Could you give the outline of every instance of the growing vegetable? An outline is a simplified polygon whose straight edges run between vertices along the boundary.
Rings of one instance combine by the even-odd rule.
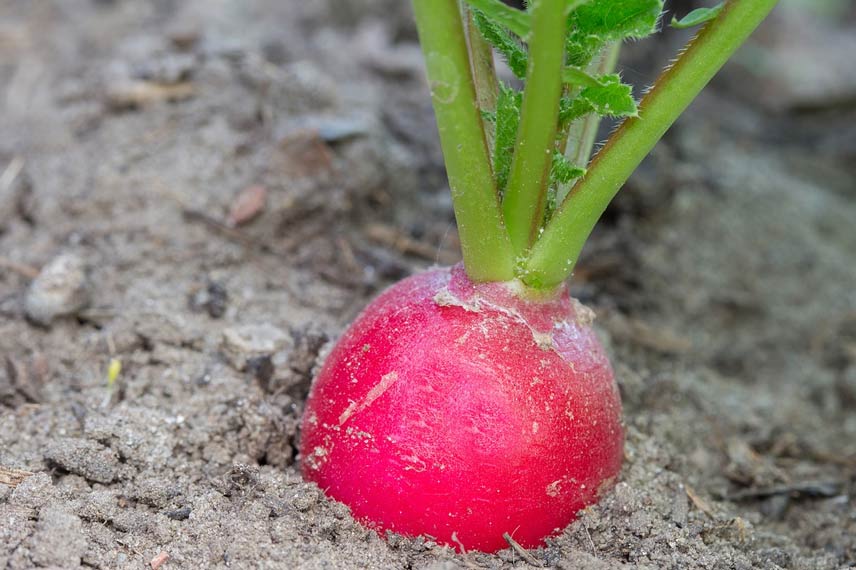
[[[594,225],[618,190],[671,124],[775,5],[776,0],[733,0],[676,22],[677,26],[705,25],[637,106],[630,89],[613,70],[621,40],[652,34],[661,18],[662,0],[532,0],[524,11],[493,0],[413,0],[462,245],[463,265],[420,273],[391,287],[365,309],[328,357],[312,388],[303,420],[301,450],[303,476],[349,506],[356,517],[377,529],[430,537],[462,549],[496,550],[505,547],[504,533],[530,548],[569,524],[579,509],[596,501],[618,476],[623,455],[620,401],[610,364],[591,326],[593,313],[569,296],[566,282]],[[497,82],[491,49],[498,51],[526,86],[522,93]],[[601,116],[624,117],[624,121],[590,163],[589,158]]]

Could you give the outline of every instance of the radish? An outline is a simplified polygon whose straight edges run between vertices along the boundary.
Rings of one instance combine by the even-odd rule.
[[[472,283],[461,265],[420,273],[393,286],[368,307],[339,342],[320,373],[306,408],[302,449],[304,474],[333,497],[349,505],[357,518],[373,522],[377,527],[411,535],[426,533],[449,545],[457,540],[471,548],[492,551],[507,545],[501,536],[508,531],[523,546],[536,546],[543,537],[563,528],[578,510],[591,502],[614,480],[621,466],[622,444],[619,397],[609,363],[590,325],[592,312],[569,297],[565,286],[540,299],[521,300],[519,283]]]
[[[655,31],[663,0],[533,0],[524,12],[496,0],[467,0],[463,12],[458,0],[413,0],[462,246],[464,264],[422,272],[393,286],[369,305],[339,340],[313,383],[303,418],[300,457],[304,477],[350,507],[354,516],[376,530],[428,536],[445,545],[491,552],[507,546],[509,537],[524,547],[538,547],[611,487],[621,468],[623,442],[619,394],[608,359],[591,325],[593,312],[569,296],[566,282],[594,225],[622,184],[683,110],[774,6],[776,0],[732,0],[714,9],[693,13],[673,26],[707,24],[637,106],[629,89],[613,71],[620,39],[641,37]],[[522,94],[496,81],[491,49],[496,48],[526,85]],[[599,116],[626,118],[592,162],[588,162]]]

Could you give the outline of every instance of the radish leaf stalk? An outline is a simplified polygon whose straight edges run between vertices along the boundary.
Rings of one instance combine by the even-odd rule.
[[[480,281],[509,280],[514,276],[514,263],[511,247],[501,214],[480,113],[478,109],[460,8],[457,0],[414,0],[413,5],[428,76],[459,231],[464,262],[472,279]]]
[[[571,274],[584,244],[606,207],[633,171],[667,130],[714,75],[775,6],[778,0],[731,0],[725,4],[721,13],[704,27],[670,68],[660,77],[641,103],[638,116],[627,119],[594,158],[585,177],[577,183],[553,217],[525,263],[522,278],[528,285],[539,288],[555,287]]]
[[[505,4],[499,0],[467,0],[470,6],[490,17],[491,20],[497,24],[503,26],[519,37],[524,38],[529,35],[531,28],[531,18],[528,12],[515,9]]]
[[[564,55],[562,49],[565,37],[565,0],[533,0],[531,9],[532,17],[532,27],[526,86],[523,97],[520,123],[507,187],[503,196],[502,206],[505,221],[515,253],[521,255],[528,249],[537,235],[541,225],[546,205],[547,182],[552,158],[551,151],[556,134],[559,101],[561,96]]]
[[[713,7],[707,8],[700,8],[693,10],[679,20],[678,18],[673,16],[669,26],[678,29],[684,29],[694,27],[705,23],[715,18],[721,11],[724,5],[724,1]]]
[[[492,149],[495,134],[494,129],[495,125],[489,115],[496,111],[498,86],[493,55],[492,47],[476,28],[472,11],[466,10],[465,15],[467,38],[471,62],[473,78],[475,85],[478,107],[482,113],[485,138],[488,149]]]
[[[568,130],[566,140],[564,144],[564,155],[570,163],[582,168],[587,165],[596,139],[601,117],[597,113],[591,112],[577,121],[573,122]],[[621,42],[611,42],[602,52],[598,61],[592,63],[589,67],[594,67],[600,75],[610,73],[615,69],[620,51]],[[570,190],[569,181],[561,184],[556,193],[556,199],[558,203],[562,202]]]

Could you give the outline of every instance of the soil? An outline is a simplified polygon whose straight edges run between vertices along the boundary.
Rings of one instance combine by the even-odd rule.
[[[0,558],[0,568],[337,568],[449,570],[459,568],[655,569],[832,569],[856,567],[856,190],[856,91],[846,58],[856,20],[847,4],[822,3],[838,10],[834,20],[807,4],[783,6],[642,165],[597,229],[573,282],[574,294],[594,308],[623,393],[627,459],[616,489],[540,550],[459,554],[426,538],[380,537],[299,477],[296,454],[299,420],[315,366],[354,315],[386,285],[417,270],[458,259],[453,217],[408,3],[395,0],[224,1],[14,0],[0,6]],[[687,34],[669,30],[662,39],[632,45],[622,64],[626,78],[643,85]],[[793,59],[812,62],[805,73],[793,74]]]

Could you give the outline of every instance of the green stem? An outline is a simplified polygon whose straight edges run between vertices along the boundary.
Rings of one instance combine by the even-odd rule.
[[[503,281],[511,279],[514,273],[514,257],[499,205],[471,72],[465,33],[458,0],[412,0],[425,63],[457,221],[465,267],[470,278],[475,281]]]
[[[566,156],[573,164],[584,168],[588,163],[594,144],[601,118],[597,113],[591,113],[582,120],[574,124],[580,126],[579,130],[573,130],[573,140],[569,139],[569,144],[566,150]],[[621,42],[614,42],[603,51],[597,66],[597,75],[601,76],[612,72],[616,65],[621,46]]]
[[[465,11],[467,37],[474,82],[476,90],[477,104],[480,112],[495,112],[498,93],[498,83],[496,75],[492,46],[484,38],[475,25],[472,10],[463,5],[462,7]],[[495,123],[484,118],[482,123],[485,134],[487,149],[493,148],[495,129]]]
[[[535,244],[523,269],[522,281],[533,287],[547,288],[556,286],[571,274],[585,242],[597,221],[620,188],[657,142],[696,96],[774,7],[778,0],[730,0],[719,15],[701,30],[673,65],[662,74],[640,104],[638,117],[627,119],[611,137],[592,162],[585,177],[578,182],[551,220],[539,241]]]
[[[590,113],[580,120],[573,121],[566,136],[563,153],[572,164],[581,168],[586,168],[595,142],[601,118],[597,113]],[[610,73],[615,69],[622,43],[616,41],[607,46],[596,60],[590,64],[588,71],[599,76]],[[561,204],[570,191],[571,183],[560,185],[557,191],[557,203]]]
[[[500,0],[465,0],[466,3],[490,16],[493,20],[506,27],[513,33],[524,39],[530,32],[530,17],[527,12],[513,8],[507,5]]]
[[[557,125],[559,100],[562,92],[562,70],[564,62],[565,18],[565,0],[534,0],[530,3],[532,16],[526,84],[523,98],[520,122],[508,182],[502,204],[506,224],[515,253],[521,254],[527,250],[537,235],[544,217],[547,185]]]

